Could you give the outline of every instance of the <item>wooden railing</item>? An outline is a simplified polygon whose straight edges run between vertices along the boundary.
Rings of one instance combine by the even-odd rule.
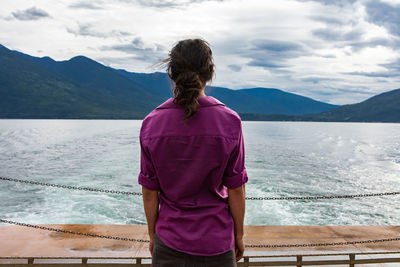
[[[337,253],[315,254],[281,255],[275,255],[245,256],[238,262],[237,266],[294,266],[299,267],[304,266],[343,265],[347,265],[351,267],[361,264],[392,263],[400,263],[400,251],[396,252],[377,252],[355,253]],[[0,267],[24,267],[28,266],[41,267],[80,267],[84,266],[91,267],[132,267],[139,266],[144,267],[146,266],[151,267],[151,257],[133,257],[129,258],[125,257],[119,257],[115,258],[107,257],[0,257]]]

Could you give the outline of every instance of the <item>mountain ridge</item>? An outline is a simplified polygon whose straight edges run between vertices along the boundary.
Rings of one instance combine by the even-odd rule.
[[[292,115],[274,114],[261,114],[239,113],[243,120],[262,121],[305,121],[328,122],[375,122],[396,123],[400,123],[400,88],[379,94],[359,103],[345,105],[317,114],[309,114],[293,116]]]
[[[48,56],[42,57],[35,57],[15,50],[11,50],[0,44],[0,114],[0,118],[55,118],[94,119],[142,119],[157,106],[172,96],[171,87],[173,83],[165,72],[143,73],[136,73],[106,66],[92,59],[82,55],[75,56],[67,60],[57,61]],[[351,121],[393,121],[397,119],[400,94],[395,94],[388,92],[388,97],[371,98],[363,102],[344,106],[333,105],[275,88],[254,87],[234,90],[223,87],[207,86],[205,91],[206,95],[211,95],[242,115],[244,120],[257,120],[261,119],[274,120],[278,119],[282,120]],[[370,107],[379,104],[380,109]],[[365,113],[370,117],[365,119]]]

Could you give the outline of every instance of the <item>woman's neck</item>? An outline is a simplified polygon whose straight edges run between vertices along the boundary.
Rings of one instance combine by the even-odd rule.
[[[205,93],[205,87],[203,87],[198,97],[202,97],[206,96]]]

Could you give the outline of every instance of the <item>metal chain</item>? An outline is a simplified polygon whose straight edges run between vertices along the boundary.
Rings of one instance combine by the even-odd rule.
[[[400,192],[386,192],[382,193],[371,193],[361,194],[345,195],[341,195],[321,196],[314,196],[294,197],[246,197],[246,199],[251,200],[307,200],[324,199],[345,198],[367,197],[377,196],[394,195],[399,195],[400,193]]]
[[[314,243],[292,244],[245,244],[245,247],[256,248],[270,248],[293,247],[303,247],[326,246],[336,246],[353,244],[374,243],[383,242],[400,241],[400,237],[395,238],[391,238],[370,240],[350,241],[340,242],[322,243],[318,243],[312,244]],[[85,233],[73,231],[59,229],[30,224],[17,222],[8,220],[0,219],[0,222],[17,225],[29,227],[46,230],[73,234],[87,236],[102,238],[108,239],[112,239],[126,241],[141,242],[146,243],[150,242],[149,240],[129,238],[115,236],[111,236],[101,235],[89,233]]]
[[[46,230],[74,234],[88,236],[103,238],[109,239],[113,239],[125,241],[142,242],[149,242],[149,240],[139,239],[130,238],[113,236],[100,235],[96,234],[88,233],[77,232],[68,230],[64,230],[60,229],[47,227],[36,225],[26,223],[22,223],[8,220],[0,219],[0,222],[11,224],[12,224],[29,227]]]
[[[253,244],[245,245],[246,247],[257,248],[275,248],[280,247],[278,248],[285,247],[304,247],[325,246],[337,246],[344,245],[357,244],[372,243],[385,242],[396,241],[400,241],[400,236],[395,238],[378,239],[368,240],[350,241],[340,242],[322,243],[318,243],[312,244],[314,243],[296,244]]]
[[[289,197],[246,197],[246,200],[308,200],[325,199],[346,198],[367,197],[382,196],[395,195],[399,195],[400,192],[386,192],[382,193],[368,193],[364,194],[342,195],[320,196]],[[61,185],[48,183],[44,183],[36,181],[23,180],[19,179],[3,177],[0,177],[0,180],[3,180],[16,182],[32,184],[44,186],[56,187],[60,188],[80,190],[107,193],[117,194],[136,195],[143,195],[139,192],[119,191],[102,189],[98,189],[85,187],[81,187],[66,185]]]
[[[85,187],[81,187],[66,185],[61,185],[48,183],[44,183],[36,181],[22,180],[13,178],[1,177],[0,176],[0,180],[4,180],[16,182],[33,184],[37,185],[62,188],[87,191],[92,191],[106,193],[118,194],[137,195],[142,195],[142,193],[136,192],[119,191],[102,189],[98,189]]]

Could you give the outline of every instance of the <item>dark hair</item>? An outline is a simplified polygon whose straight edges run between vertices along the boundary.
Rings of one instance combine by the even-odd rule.
[[[215,67],[211,50],[208,43],[204,40],[200,39],[186,39],[178,42],[169,53],[169,58],[163,60],[162,63],[167,64],[167,73],[170,78],[176,84],[172,90],[174,98],[174,102],[184,107],[185,108],[184,115],[182,122],[189,118],[197,112],[198,108],[198,103],[197,99],[203,87],[209,81],[211,81],[215,72]]]

